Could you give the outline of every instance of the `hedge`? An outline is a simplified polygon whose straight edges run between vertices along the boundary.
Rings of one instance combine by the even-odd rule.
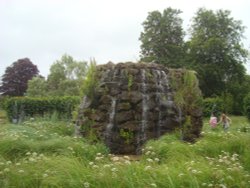
[[[62,118],[70,118],[72,117],[72,113],[76,106],[80,104],[80,97],[51,97],[45,98],[19,97],[12,97],[5,100],[4,105],[4,109],[6,112],[9,120],[12,121],[20,121],[21,118],[27,117],[42,116],[47,115],[51,115],[55,112],[57,112],[59,117]]]

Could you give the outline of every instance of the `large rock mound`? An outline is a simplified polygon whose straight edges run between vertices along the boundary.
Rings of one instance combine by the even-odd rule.
[[[121,63],[117,64],[107,63],[109,64],[97,66],[96,75],[97,83],[93,96],[85,96],[80,107],[77,123],[77,128],[78,134],[86,136],[92,135],[104,141],[106,145],[110,148],[111,152],[117,154],[139,154],[142,146],[147,140],[157,138],[166,133],[171,132],[177,129],[182,130],[186,120],[186,116],[189,115],[191,120],[186,128],[183,139],[192,140],[198,136],[202,127],[201,108],[195,108],[188,112],[175,102],[174,97],[176,90],[171,85],[173,78],[171,75],[176,75],[177,79],[181,80],[183,76],[183,70],[174,70],[174,74],[170,74],[172,71],[161,65],[150,63]]]

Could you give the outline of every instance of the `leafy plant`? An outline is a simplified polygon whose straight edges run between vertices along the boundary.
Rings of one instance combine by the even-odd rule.
[[[84,79],[84,83],[81,90],[82,90],[82,94],[85,95],[90,98],[93,99],[95,95],[94,95],[96,87],[97,87],[98,83],[98,81],[96,77],[97,72],[96,67],[96,62],[95,60],[91,60],[88,69],[85,80]]]
[[[126,144],[129,144],[134,137],[133,131],[132,133],[130,130],[120,129],[120,133],[119,131],[120,136],[124,139]]]

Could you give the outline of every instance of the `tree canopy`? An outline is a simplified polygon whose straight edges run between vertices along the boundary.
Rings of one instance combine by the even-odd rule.
[[[50,72],[48,76],[48,79],[46,80],[42,78],[37,78],[37,77],[30,81],[29,84],[27,95],[30,96],[44,96],[48,95],[55,96],[67,96],[65,95],[72,96],[72,95],[79,96],[80,94],[80,88],[82,87],[84,79],[86,75],[87,67],[87,62],[83,61],[78,61],[74,60],[72,56],[65,54],[61,57],[61,59],[56,61],[52,64],[50,68]]]
[[[180,63],[182,59],[184,40],[183,42],[184,32],[182,26],[182,20],[178,15],[182,12],[179,10],[170,8],[166,8],[162,13],[158,11],[154,11],[149,13],[147,19],[143,22],[143,26],[144,30],[141,34],[139,39],[141,42],[141,60],[147,62],[153,62],[167,65],[169,67],[180,67]]]
[[[245,73],[245,69],[243,64],[246,60],[247,56],[247,52],[242,43],[244,28],[241,22],[233,19],[230,15],[230,11],[224,10],[213,11],[202,8],[198,10],[194,18],[190,29],[191,33],[191,38],[188,44],[187,62],[189,62],[189,66],[197,71],[200,79],[201,88],[205,96],[220,95],[228,89],[230,83],[235,82],[239,83],[243,81]]]
[[[27,89],[27,87],[28,81],[32,79],[33,77],[38,75],[39,71],[36,65],[34,65],[28,58],[24,58],[18,60],[11,65],[12,66],[7,67],[5,73],[2,78],[2,84],[0,87],[0,93],[1,91],[2,95],[15,96],[23,96]]]

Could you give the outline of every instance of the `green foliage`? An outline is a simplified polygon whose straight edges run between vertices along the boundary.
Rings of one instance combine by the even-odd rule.
[[[2,77],[2,81],[0,87],[0,91],[1,95],[8,96],[23,96],[25,93],[27,89],[28,81],[32,79],[32,77],[37,76],[39,72],[36,65],[34,65],[28,58],[24,58],[18,60],[11,65],[12,66],[7,67],[5,73]]]
[[[223,110],[224,108],[224,104],[222,99],[218,97],[214,98],[205,98],[203,101],[203,113],[204,117],[208,117],[211,116],[212,113],[214,113],[214,115],[218,117]]]
[[[40,96],[80,96],[80,88],[83,83],[84,79],[86,75],[87,66],[87,62],[83,61],[77,61],[73,59],[74,58],[70,56],[66,54],[65,54],[50,67],[50,73],[48,77],[47,81],[37,80],[32,81],[29,87],[28,91],[28,96],[33,96],[31,97]],[[38,83],[36,86],[36,82],[43,82],[42,83],[42,85]],[[40,89],[41,85],[43,88]]]
[[[39,76],[35,76],[37,77],[34,77],[30,80],[28,82],[28,88],[26,92],[27,97],[28,96],[35,97],[43,97],[48,95],[48,86],[46,81],[45,78]]]
[[[245,114],[249,121],[250,119],[250,92],[244,99],[244,110]]]
[[[221,98],[222,98],[223,102],[224,109],[223,110],[225,113],[232,114],[234,105],[234,100],[232,94],[224,92]]]
[[[243,106],[244,106],[242,98],[243,100],[247,94],[250,93],[250,75],[245,75],[243,80],[239,83],[240,82],[231,82],[227,89],[227,92],[232,95],[233,101],[232,114],[238,115],[242,115],[244,114],[244,110]]]
[[[90,98],[93,98],[94,96],[95,90],[98,84],[98,81],[96,77],[97,76],[96,73],[96,64],[95,60],[91,60],[88,69],[85,80],[84,81],[83,87],[81,88],[82,94]]]
[[[142,42],[141,47],[141,60],[145,62],[154,62],[166,65],[169,67],[180,67],[180,63],[183,57],[183,48],[184,44],[183,39],[184,33],[182,27],[182,20],[178,15],[182,12],[179,10],[170,8],[166,8],[162,13],[158,11],[154,11],[149,13],[147,19],[143,23],[144,30],[141,34],[139,40]]]
[[[172,70],[170,71],[171,81],[171,85],[175,91],[176,92],[174,98],[174,99],[176,103],[184,112],[188,113],[192,110],[198,108],[200,108],[202,104],[202,97],[201,92],[199,88],[199,84],[198,80],[196,76],[196,72],[188,70],[183,69],[181,75],[182,73],[181,77],[178,72],[179,71]]]
[[[124,139],[126,144],[129,144],[134,137],[133,131],[132,133],[130,130],[128,130],[120,129],[119,135]]]
[[[232,83],[236,83],[240,84],[245,74],[245,69],[243,64],[247,58],[247,51],[244,47],[242,41],[244,31],[244,27],[241,22],[232,18],[229,11],[219,10],[215,12],[211,10],[207,10],[203,8],[198,10],[194,18],[191,27],[191,38],[188,44],[187,62],[193,62],[188,65],[197,72],[200,82],[201,89],[205,97],[210,97],[214,95],[220,96],[223,92],[227,91]]]
[[[33,121],[26,121],[21,126],[11,125],[11,124],[0,126],[0,188],[18,187],[23,188],[46,187],[60,187],[64,188],[87,187],[105,188],[116,187],[124,188],[147,187],[248,187],[250,174],[250,160],[249,145],[250,139],[249,132],[238,132],[238,129],[244,125],[250,126],[243,117],[232,117],[232,127],[230,127],[231,133],[224,133],[221,126],[218,131],[214,131],[206,124],[203,135],[198,142],[191,144],[180,141],[176,134],[168,134],[163,136],[157,140],[152,140],[147,143],[141,156],[115,156],[108,153],[108,149],[101,143],[89,144],[85,139],[71,136],[74,130],[73,125],[58,121],[59,122],[43,121],[39,120]]]
[[[78,97],[59,97],[41,98],[19,97],[15,97],[11,98],[8,98],[5,102],[5,109],[7,113],[7,115],[10,121],[16,119],[16,121],[21,121],[26,117],[43,116],[47,115],[51,115],[55,119],[57,115],[60,118],[71,118],[72,114],[73,109],[74,110],[75,106],[79,104],[80,102],[80,98]]]

